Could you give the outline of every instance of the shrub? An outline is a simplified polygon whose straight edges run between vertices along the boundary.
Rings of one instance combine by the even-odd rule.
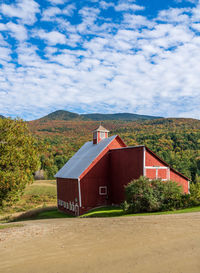
[[[123,205],[124,211],[129,213],[146,212],[160,211],[177,209],[177,208],[189,206],[189,196],[183,194],[182,189],[176,182],[170,181],[163,181],[159,179],[151,180],[145,177],[140,177],[139,179],[131,181],[125,188],[125,201]]]
[[[200,182],[196,182],[198,183],[191,183],[190,186],[190,199],[191,203],[193,206],[197,206],[200,205]]]

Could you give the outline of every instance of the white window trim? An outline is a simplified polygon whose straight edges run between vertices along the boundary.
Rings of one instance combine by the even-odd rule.
[[[155,166],[146,166],[145,169],[169,169],[169,167]]]
[[[99,195],[107,195],[107,186],[100,186],[99,189]],[[104,189],[105,190],[102,194],[101,190]]]
[[[105,137],[105,132],[104,131],[100,131],[100,139],[104,139]]]

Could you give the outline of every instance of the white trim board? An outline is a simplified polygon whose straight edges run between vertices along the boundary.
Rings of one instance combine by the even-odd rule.
[[[148,169],[169,169],[169,167],[155,166],[146,166],[143,168]]]
[[[146,161],[146,149],[144,145],[143,150],[143,176],[146,176],[146,171],[145,167]]]
[[[79,200],[79,206],[82,207],[81,193],[80,182],[80,178],[78,178],[78,186]]]

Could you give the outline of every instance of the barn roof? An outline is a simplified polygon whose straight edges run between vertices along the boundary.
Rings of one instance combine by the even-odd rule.
[[[101,125],[95,130],[94,131],[94,132],[98,131],[109,132],[109,130],[108,130]]]
[[[84,144],[66,164],[56,173],[55,177],[60,178],[65,178],[78,179],[80,176],[90,165],[105,148],[118,136],[116,135],[110,137],[102,140],[97,144],[93,144],[93,141],[88,142]]]

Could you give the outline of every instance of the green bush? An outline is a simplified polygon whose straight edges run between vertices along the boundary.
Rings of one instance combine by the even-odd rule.
[[[198,183],[191,183],[190,186],[190,199],[191,203],[193,206],[197,206],[200,205],[200,182],[196,182]]]
[[[141,177],[137,180],[132,180],[125,188],[125,201],[122,206],[125,212],[131,213],[160,211],[171,210],[190,206],[190,199],[189,195],[183,194],[182,189],[183,188],[173,181],[163,181],[159,179],[151,180],[145,177]]]

